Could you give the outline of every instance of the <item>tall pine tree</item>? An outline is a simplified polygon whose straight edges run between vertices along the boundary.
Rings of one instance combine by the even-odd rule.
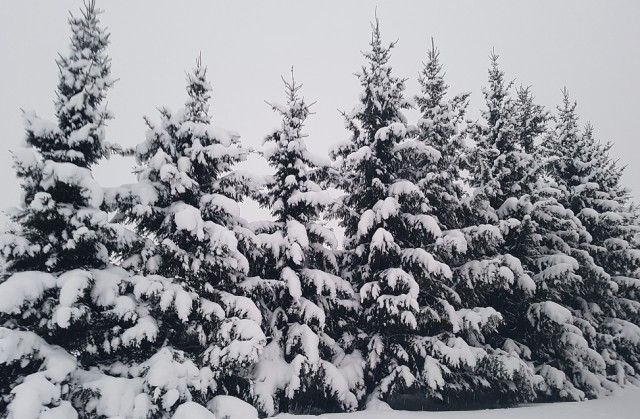
[[[448,87],[445,83],[437,49],[433,44],[420,78],[422,93],[416,97],[422,116],[418,123],[418,139],[425,150],[430,150],[431,158],[418,158],[406,171],[406,177],[417,184],[424,193],[423,213],[436,219],[443,235],[435,241],[422,244],[438,260],[446,263],[452,272],[451,277],[436,281],[428,277],[421,280],[422,334],[438,338],[445,342],[459,336],[477,351],[466,367],[460,368],[441,358],[436,362],[440,364],[444,382],[427,390],[426,396],[455,407],[510,404],[531,398],[533,391],[531,370],[517,355],[492,346],[498,338],[496,330],[503,321],[503,314],[493,309],[503,309],[499,302],[513,293],[526,294],[532,291],[532,281],[515,258],[500,255],[497,249],[503,242],[501,229],[485,223],[483,211],[475,206],[476,201],[470,200],[463,191],[460,168],[468,149],[464,142],[467,131],[464,125],[464,120],[469,94],[458,95],[449,100],[444,100]],[[414,157],[423,155],[413,152]]]
[[[108,284],[117,283],[122,271],[109,265],[112,250],[127,251],[139,241],[133,234],[120,225],[109,222],[107,213],[100,208],[104,205],[104,191],[93,178],[90,168],[117,149],[105,141],[105,124],[112,117],[104,103],[107,91],[113,84],[110,74],[110,60],[106,54],[110,34],[100,25],[99,11],[92,0],[85,4],[80,16],[71,16],[68,21],[72,32],[69,52],[58,59],[59,79],[55,103],[56,123],[49,122],[32,112],[24,112],[26,135],[24,147],[14,151],[15,168],[23,190],[23,205],[12,213],[13,229],[1,237],[2,251],[7,261],[6,273],[0,281],[0,361],[5,372],[0,380],[0,410],[15,418],[53,409],[69,417],[76,417],[73,402],[79,398],[86,401],[76,383],[77,366],[94,367],[106,359],[99,354],[104,338],[124,332],[105,310],[114,306],[105,301],[99,291],[109,289]]]
[[[327,168],[307,150],[303,126],[310,112],[308,103],[298,95],[302,85],[296,84],[293,74],[291,82],[284,81],[287,100],[285,105],[270,105],[283,118],[280,127],[266,137],[264,155],[276,172],[267,180],[261,201],[264,206],[270,209],[275,219],[274,223],[259,223],[257,239],[263,252],[255,262],[253,271],[259,276],[245,281],[245,288],[253,295],[262,295],[265,328],[271,341],[267,346],[256,370],[255,392],[260,409],[270,415],[277,411],[317,412],[353,410],[358,406],[357,394],[361,391],[361,377],[352,377],[343,370],[351,361],[362,362],[358,354],[345,353],[342,335],[347,327],[354,308],[354,297],[351,285],[338,276],[338,262],[336,256],[337,241],[333,233],[322,221],[323,212],[335,202],[315,181]],[[274,369],[280,371],[278,380],[273,373]]]
[[[121,287],[136,297],[135,302],[144,306],[144,315],[154,327],[152,336],[142,336],[136,350],[127,354],[129,362],[170,362],[178,375],[183,368],[190,371],[189,380],[176,388],[173,380],[160,386],[148,381],[145,391],[150,397],[154,414],[163,417],[172,413],[182,401],[194,400],[204,404],[216,394],[240,396],[249,401],[251,394],[251,372],[265,343],[265,336],[261,328],[262,315],[252,300],[243,296],[238,284],[244,280],[250,266],[246,257],[253,245],[253,234],[239,215],[238,201],[255,188],[251,177],[234,169],[235,164],[245,159],[248,152],[240,143],[238,134],[212,125],[208,107],[212,89],[206,77],[207,70],[198,57],[195,68],[187,74],[187,100],[183,109],[172,111],[166,107],[160,109],[160,123],[155,123],[146,117],[148,129],[145,141],[136,147],[138,183],[109,190],[109,203],[121,212],[121,217],[135,226],[140,235],[146,238],[148,244],[139,252],[122,254],[123,266],[137,274]],[[147,380],[149,373],[139,370]]]
[[[542,394],[552,397],[578,399],[604,391],[611,386],[603,375],[604,361],[594,349],[595,345],[592,324],[576,309],[580,299],[588,294],[588,283],[598,283],[608,288],[608,277],[581,248],[581,243],[588,241],[588,234],[570,209],[563,207],[561,190],[553,180],[543,174],[547,160],[544,143],[536,154],[528,154],[536,133],[544,133],[544,129],[533,129],[527,121],[544,120],[543,110],[528,103],[526,91],[521,91],[519,101],[514,103],[509,95],[510,84],[504,84],[504,74],[498,68],[496,55],[492,53],[488,87],[484,92],[488,109],[483,115],[487,125],[473,129],[477,150],[474,155],[480,157],[472,168],[472,181],[477,190],[475,194],[477,201],[487,200],[488,214],[493,213],[497,224],[503,231],[505,241],[498,251],[502,254],[517,258],[535,282],[536,294],[515,295],[502,301],[501,310],[505,315],[505,323],[501,331],[504,340],[503,347],[517,352],[530,361],[544,379],[541,389]],[[537,115],[526,115],[533,110]]]
[[[608,155],[609,145],[598,144],[593,137],[593,129],[588,123],[583,131],[579,131],[576,103],[571,101],[568,92],[564,89],[562,105],[558,109],[558,124],[555,135],[549,141],[553,163],[550,167],[550,174],[563,189],[562,203],[574,212],[589,234],[589,240],[582,244],[583,259],[592,258],[614,282],[593,281],[598,275],[588,275],[584,282],[586,295],[580,299],[578,308],[583,317],[587,318],[593,327],[591,331],[599,350],[607,363],[607,371],[610,378],[621,383],[633,378],[637,368],[640,332],[638,318],[632,314],[636,311],[637,303],[635,274],[640,266],[640,254],[635,239],[640,228],[627,192],[619,183],[622,171]]]

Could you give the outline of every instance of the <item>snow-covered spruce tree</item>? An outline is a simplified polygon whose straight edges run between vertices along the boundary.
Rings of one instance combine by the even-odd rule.
[[[108,251],[105,245],[107,217],[100,209],[104,193],[93,179],[90,169],[95,163],[108,156],[112,148],[105,140],[105,123],[111,116],[104,103],[107,91],[113,84],[110,74],[110,60],[105,52],[109,39],[108,33],[99,26],[98,12],[92,2],[86,4],[81,17],[70,17],[69,22],[72,32],[69,55],[61,55],[57,62],[59,69],[59,80],[55,103],[56,124],[41,118],[31,111],[23,113],[26,131],[26,138],[23,147],[13,151],[14,165],[23,189],[23,206],[10,214],[16,227],[12,234],[3,237],[3,252],[8,264],[8,271],[36,270],[50,272],[57,272],[80,267],[103,267],[108,261]]]
[[[337,186],[346,192],[338,211],[345,229],[344,276],[359,290],[362,307],[359,324],[362,331],[357,342],[365,357],[365,385],[370,399],[381,398],[395,403],[403,399],[418,397],[421,403],[450,403],[473,387],[487,383],[474,371],[478,361],[487,354],[481,345],[472,346],[463,337],[478,336],[494,327],[501,316],[491,308],[467,309],[452,288],[452,270],[433,253],[437,243],[443,244],[443,251],[457,240],[444,238],[441,225],[433,215],[429,215],[430,205],[423,189],[437,196],[442,193],[457,194],[455,186],[446,184],[446,173],[441,176],[443,192],[436,187],[431,191],[423,180],[408,172],[414,170],[427,176],[430,168],[436,167],[442,153],[427,142],[439,144],[453,140],[443,126],[434,128],[434,135],[428,132],[432,116],[441,124],[436,108],[432,109],[423,122],[425,138],[417,138],[419,128],[408,125],[402,111],[412,106],[404,97],[404,81],[393,76],[388,62],[393,44],[383,46],[377,21],[374,27],[370,51],[365,52],[366,64],[358,75],[363,89],[360,104],[346,116],[347,127],[352,133],[352,139],[332,153],[341,172]],[[437,135],[448,138],[426,138]],[[455,121],[459,116],[453,115],[451,120]],[[437,80],[428,80],[435,85]]]
[[[241,295],[237,287],[248,271],[248,261],[243,252],[250,247],[252,234],[239,214],[238,201],[253,188],[250,176],[234,170],[234,164],[244,159],[248,151],[240,145],[237,133],[212,126],[208,112],[211,88],[206,78],[206,68],[198,58],[195,68],[187,74],[187,100],[184,109],[174,112],[165,107],[160,109],[161,119],[158,124],[145,117],[148,129],[145,141],[136,147],[135,156],[140,166],[137,170],[138,183],[111,190],[108,199],[150,244],[140,253],[122,255],[126,267],[142,275],[132,277],[125,291],[132,294],[144,305],[148,317],[156,326],[152,336],[147,336],[130,361],[143,362],[159,350],[182,365],[191,365],[190,382],[176,391],[170,387],[149,386],[153,401],[159,404],[158,415],[168,414],[178,406],[178,400],[196,400],[203,404],[215,394],[228,394],[250,399],[249,374],[265,342],[260,311],[250,299]]]
[[[622,171],[608,155],[609,145],[602,145],[594,140],[592,127],[588,124],[582,133],[578,128],[578,117],[575,111],[576,103],[571,101],[566,88],[563,92],[563,104],[559,107],[558,124],[555,134],[549,142],[553,161],[549,172],[563,189],[562,203],[576,214],[590,235],[590,240],[581,246],[615,281],[614,287],[608,287],[599,282],[593,282],[586,278],[585,285],[589,287],[588,297],[579,300],[581,315],[589,318],[594,327],[593,333],[597,334],[596,342],[607,363],[609,376],[622,383],[629,376],[637,375],[637,371],[640,352],[640,330],[637,316],[638,302],[637,294],[638,284],[635,275],[640,265],[640,253],[635,240],[640,229],[628,192],[619,183]]]
[[[478,348],[472,368],[458,370],[444,362],[444,384],[426,393],[452,406],[506,405],[532,399],[533,393],[532,370],[517,355],[504,350],[495,329],[502,321],[502,315],[495,310],[505,298],[513,298],[512,294],[527,295],[533,290],[532,281],[515,258],[499,254],[497,249],[504,241],[499,228],[485,223],[484,206],[477,207],[463,192],[460,168],[467,149],[463,140],[467,133],[463,124],[469,94],[457,95],[447,102],[444,98],[448,89],[444,80],[438,52],[433,43],[420,78],[421,94],[415,98],[422,115],[417,125],[419,129],[417,140],[421,147],[407,148],[402,152],[403,162],[411,161],[404,176],[418,185],[424,194],[423,213],[436,219],[443,233],[435,242],[423,244],[423,248],[448,265],[453,275],[446,281],[430,281],[428,277],[420,281],[422,299],[420,303],[425,315],[420,318],[425,334],[432,335],[438,331],[445,342],[447,336],[460,335],[469,344]],[[496,342],[501,344],[497,347],[492,347]]]
[[[419,366],[412,358],[411,341],[417,328],[419,286],[413,276],[403,268],[403,256],[410,257],[395,240],[407,237],[406,231],[409,221],[397,198],[398,193],[392,194],[389,188],[397,181],[396,145],[405,140],[409,134],[406,119],[401,111],[412,106],[404,97],[404,81],[393,76],[388,62],[393,44],[383,45],[377,20],[372,32],[371,51],[364,52],[366,62],[358,76],[364,90],[360,98],[360,104],[350,113],[345,115],[347,129],[352,132],[351,141],[334,150],[333,154],[341,171],[337,186],[345,192],[339,212],[345,231],[344,275],[360,293],[362,308],[359,325],[362,329],[358,343],[366,362],[364,369],[367,394],[387,398],[405,390],[414,384]],[[431,234],[437,227],[436,222],[425,225],[426,234]],[[410,204],[419,200],[404,199]],[[420,194],[416,185],[414,195]],[[441,266],[433,261],[436,269]]]
[[[547,125],[551,118],[550,113],[542,106],[534,102],[534,98],[530,86],[520,86],[517,90],[517,99],[515,104],[516,110],[516,121],[518,136],[518,142],[525,153],[531,154],[535,154],[536,143],[548,130]]]
[[[419,146],[409,150],[404,159],[412,159],[416,161],[407,161],[401,176],[416,182],[423,192],[428,203],[428,210],[431,215],[437,214],[438,221],[448,229],[460,227],[465,223],[460,205],[464,194],[460,174],[461,160],[466,150],[464,139],[466,132],[463,124],[468,104],[469,93],[459,94],[449,100],[444,100],[449,87],[445,82],[441,64],[439,59],[440,53],[432,41],[432,46],[428,53],[428,58],[420,74],[419,81],[422,93],[414,98],[421,114],[417,125],[419,129],[418,140],[414,143]]]
[[[499,208],[506,198],[528,193],[527,186],[535,176],[533,155],[528,152],[527,148],[531,148],[532,139],[540,128],[532,126],[533,120],[541,117],[543,111],[532,104],[528,104],[527,91],[521,92],[519,101],[514,100],[509,92],[514,82],[506,82],[504,72],[500,70],[498,63],[499,56],[493,51],[490,56],[491,64],[488,74],[489,85],[482,90],[487,108],[480,113],[485,123],[474,123],[469,128],[469,136],[474,142],[476,146],[471,159],[473,178],[476,185],[482,185],[482,196],[488,200],[492,208]],[[536,112],[533,116],[526,114]]]
[[[503,348],[515,352],[530,360],[543,380],[540,389],[540,397],[578,399],[606,392],[610,385],[604,374],[604,360],[595,350],[593,326],[577,309],[579,299],[588,294],[587,282],[600,283],[606,290],[609,286],[608,277],[580,247],[590,239],[588,234],[573,213],[559,202],[561,190],[553,180],[543,175],[546,159],[543,153],[531,155],[524,149],[530,147],[529,136],[522,132],[528,125],[517,122],[523,107],[515,104],[510,98],[503,74],[497,66],[497,57],[493,53],[488,88],[484,91],[488,109],[483,116],[487,125],[472,128],[477,149],[473,155],[477,159],[471,167],[472,186],[476,187],[474,202],[489,202],[487,214],[495,213],[495,225],[500,226],[505,241],[498,249],[500,254],[518,259],[523,268],[534,279],[536,294],[516,295],[489,303],[503,314],[504,322],[499,332],[503,337]]]
[[[12,212],[12,230],[0,238],[3,255],[7,260],[6,272],[0,280],[0,397],[0,416],[14,418],[36,417],[46,411],[66,417],[77,417],[73,406],[84,405],[86,399],[75,402],[80,393],[76,375],[78,366],[89,368],[104,360],[98,353],[104,339],[117,324],[104,314],[106,304],[100,288],[122,272],[109,266],[110,250],[126,251],[137,242],[134,235],[119,225],[108,222],[108,214],[101,210],[104,196],[102,189],[92,177],[91,167],[117,148],[105,142],[105,123],[111,116],[104,103],[107,91],[113,84],[110,74],[110,61],[105,51],[110,37],[101,25],[95,3],[86,2],[81,16],[70,16],[69,23],[72,31],[70,51],[58,59],[59,79],[55,108],[56,123],[42,119],[31,112],[24,112],[26,138],[24,146],[14,152],[15,167],[23,189],[22,207]]]
[[[362,363],[359,352],[348,354],[343,348],[342,335],[353,316],[355,298],[351,285],[338,276],[338,263],[336,257],[337,241],[333,233],[322,221],[322,214],[335,200],[313,180],[325,169],[326,163],[311,154],[306,147],[303,127],[309,112],[309,106],[299,94],[301,87],[292,76],[292,81],[284,81],[287,100],[285,105],[271,104],[272,108],[282,117],[281,125],[265,138],[263,154],[276,172],[267,179],[261,203],[272,211],[275,221],[256,223],[257,241],[262,251],[253,263],[252,272],[256,276],[246,280],[242,285],[248,293],[261,302],[265,330],[270,340],[257,364],[254,387],[256,402],[261,411],[270,415],[279,412],[319,412],[353,410],[359,405],[357,396],[362,389],[362,376],[348,374],[352,362]]]
[[[604,360],[596,350],[595,322],[580,309],[585,301],[591,304],[589,283],[598,283],[606,292],[611,286],[608,276],[581,248],[581,244],[588,241],[588,234],[573,213],[558,202],[562,194],[560,188],[548,179],[540,178],[529,195],[508,198],[498,211],[503,225],[509,226],[503,251],[519,259],[525,270],[529,272],[536,285],[536,293],[534,298],[504,302],[523,309],[510,316],[502,333],[511,347],[527,356],[536,368],[537,373],[544,378],[539,393],[540,398],[577,400],[604,394],[612,388],[604,373]]]

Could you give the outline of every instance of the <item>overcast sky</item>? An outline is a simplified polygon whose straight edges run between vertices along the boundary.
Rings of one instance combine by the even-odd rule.
[[[640,91],[640,2],[636,1],[332,1],[114,1],[98,0],[98,6],[106,11],[101,18],[111,33],[112,75],[120,80],[108,94],[109,107],[116,117],[109,125],[108,140],[130,146],[144,140],[143,114],[158,120],[157,106],[181,107],[185,99],[185,71],[191,67],[200,51],[214,89],[211,110],[214,124],[238,131],[247,145],[256,146],[280,120],[263,101],[284,101],[281,75],[288,75],[290,67],[295,66],[296,79],[304,84],[302,93],[308,101],[316,101],[306,127],[310,149],[324,154],[332,144],[349,138],[338,110],[350,110],[356,103],[360,88],[354,73],[364,61],[360,52],[368,47],[371,23],[376,7],[384,39],[398,42],[391,60],[396,75],[407,78],[407,95],[418,93],[417,76],[433,36],[439,48],[452,93],[472,91],[471,116],[475,118],[484,101],[479,89],[486,84],[489,52],[495,48],[507,77],[532,88],[538,102],[552,109],[561,101],[561,87],[566,86],[577,103],[582,124],[591,120],[598,139],[614,142],[613,156],[628,166],[624,182],[640,198],[640,137],[637,132]],[[39,115],[53,118],[53,100],[57,79],[56,54],[68,50],[68,9],[77,13],[82,0],[15,0],[0,2],[0,196],[0,208],[19,204],[19,189],[8,152],[24,139],[20,109],[34,109]],[[106,187],[134,181],[129,172],[134,160],[117,158],[96,168],[96,177]],[[250,166],[264,171],[264,165],[253,159]]]

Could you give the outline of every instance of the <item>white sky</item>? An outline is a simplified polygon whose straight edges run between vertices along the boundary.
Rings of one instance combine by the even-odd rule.
[[[108,96],[109,108],[116,114],[108,129],[108,140],[130,146],[144,140],[143,114],[158,120],[157,106],[181,107],[186,99],[184,74],[200,51],[214,89],[211,109],[215,125],[239,131],[245,144],[254,147],[280,121],[263,100],[284,102],[281,75],[288,76],[291,65],[295,67],[296,79],[304,84],[302,92],[308,101],[317,101],[307,125],[309,148],[323,154],[332,144],[349,138],[338,110],[350,110],[356,103],[360,88],[353,74],[363,62],[360,52],[368,47],[370,25],[376,6],[384,39],[399,41],[391,59],[397,76],[407,77],[407,95],[414,95],[418,90],[417,77],[432,37],[436,39],[452,93],[472,91],[471,116],[475,117],[484,105],[480,87],[486,85],[489,52],[493,47],[500,54],[503,71],[518,84],[531,85],[538,102],[552,109],[560,102],[562,86],[566,86],[577,103],[581,122],[592,121],[597,138],[614,141],[613,155],[628,166],[624,182],[640,198],[640,166],[636,161],[640,148],[637,130],[640,92],[640,2],[634,1],[437,1],[187,1],[97,1],[105,12],[101,18],[111,32],[112,75],[119,80]],[[19,187],[14,175],[8,150],[17,147],[24,135],[20,109],[34,109],[42,116],[53,118],[53,99],[57,79],[56,54],[67,50],[69,32],[67,10],[78,11],[82,0],[1,1],[0,6],[0,188],[0,207],[15,206],[19,200]],[[96,168],[96,177],[105,187],[132,182],[133,159],[116,158]],[[250,166],[264,171],[265,165],[254,159]],[[409,113],[411,123],[417,115]]]

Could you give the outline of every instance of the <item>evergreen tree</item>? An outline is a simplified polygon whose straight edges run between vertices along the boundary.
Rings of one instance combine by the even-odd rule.
[[[415,98],[423,117],[418,122],[418,139],[432,157],[430,163],[428,158],[422,157],[406,171],[406,177],[420,186],[426,199],[422,211],[437,220],[443,235],[433,243],[425,243],[425,248],[439,260],[447,264],[453,274],[448,280],[434,281],[426,279],[419,283],[424,296],[420,301],[424,311],[422,334],[439,336],[444,341],[458,335],[478,351],[472,368],[457,369],[443,361],[444,384],[426,394],[454,406],[504,405],[530,399],[533,394],[532,371],[517,355],[492,346],[497,338],[496,329],[502,322],[502,314],[494,309],[503,309],[502,301],[513,293],[525,295],[532,291],[532,281],[515,258],[499,255],[497,248],[504,242],[500,228],[487,224],[475,224],[486,217],[463,192],[460,166],[468,150],[463,141],[467,131],[463,124],[469,94],[461,94],[448,101],[444,99],[448,89],[444,80],[438,52],[433,43],[420,78],[422,94]],[[472,326],[469,321],[472,317],[479,321]]]
[[[442,232],[443,226],[431,211],[431,204],[452,210],[450,224],[460,223],[455,211],[459,190],[449,172],[444,171],[446,162],[453,158],[461,140],[456,135],[457,123],[464,113],[465,96],[454,99],[449,105],[441,102],[446,89],[439,77],[439,63],[434,49],[422,80],[426,94],[419,99],[426,116],[420,121],[421,129],[408,125],[402,111],[412,106],[403,98],[404,81],[393,76],[388,62],[393,45],[383,46],[377,21],[373,31],[371,50],[365,53],[366,63],[359,75],[362,87],[361,102],[347,117],[347,126],[352,132],[352,140],[333,152],[342,171],[338,185],[345,191],[340,212],[345,230],[344,274],[359,291],[362,305],[360,325],[367,341],[360,340],[360,348],[365,354],[365,382],[370,397],[396,402],[407,396],[420,398],[423,403],[458,403],[469,390],[485,383],[475,369],[487,354],[481,343],[483,333],[494,329],[501,316],[494,309],[477,307],[468,308],[453,289],[452,268],[442,261],[438,253],[454,252],[464,235],[461,231]],[[435,204],[441,196],[449,201]],[[440,167],[439,158],[445,159]]]
[[[520,101],[514,101],[509,92],[514,82],[506,82],[504,72],[499,69],[498,62],[499,56],[494,52],[490,55],[491,65],[489,70],[488,87],[482,89],[487,108],[480,113],[485,122],[472,124],[469,130],[470,137],[476,145],[475,152],[470,161],[475,185],[482,187],[482,193],[493,209],[498,208],[510,196],[528,194],[527,186],[536,175],[531,169],[537,167],[526,148],[530,148],[536,129],[532,122],[540,118],[540,108],[536,109],[533,104],[527,104],[530,100],[526,91],[522,92]]]
[[[359,346],[366,356],[365,381],[368,394],[374,392],[377,397],[387,397],[411,387],[416,380],[410,357],[411,339],[417,328],[419,285],[411,274],[404,269],[412,254],[403,250],[407,229],[412,221],[422,228],[427,237],[437,228],[430,217],[423,223],[401,206],[399,198],[404,196],[407,205],[419,206],[419,189],[409,182],[397,184],[394,192],[389,190],[397,180],[396,147],[412,133],[401,110],[410,108],[410,103],[404,99],[404,81],[393,76],[388,62],[393,44],[383,45],[377,20],[373,28],[371,50],[364,53],[366,61],[358,75],[363,91],[359,105],[350,114],[345,114],[346,126],[352,133],[352,140],[333,151],[341,170],[338,186],[346,192],[339,210],[345,230],[345,276],[360,293],[362,312],[359,324],[368,338],[360,339]],[[441,266],[434,262],[434,270]]]
[[[13,152],[14,165],[23,190],[23,205],[10,215],[17,227],[2,239],[3,251],[10,272],[29,270],[55,272],[84,267],[94,268],[105,267],[109,258],[108,247],[116,247],[114,226],[108,224],[106,214],[100,210],[103,200],[103,192],[92,176],[90,168],[115,149],[105,139],[105,126],[111,115],[104,102],[107,91],[114,84],[110,74],[111,64],[105,50],[109,42],[109,34],[101,27],[94,1],[85,4],[81,17],[70,17],[69,22],[72,32],[69,55],[61,55],[57,62],[59,70],[59,79],[55,103],[56,124],[41,118],[31,111],[23,113],[26,133],[24,146]]]
[[[265,138],[265,156],[276,172],[266,182],[262,204],[271,210],[276,221],[259,225],[257,238],[263,252],[254,263],[254,271],[258,276],[247,280],[244,286],[252,295],[263,295],[264,321],[270,340],[257,367],[254,387],[260,410],[272,415],[275,411],[318,412],[352,410],[356,408],[361,378],[350,377],[344,369],[352,362],[362,362],[359,353],[347,354],[343,348],[342,336],[353,310],[355,297],[349,283],[338,276],[338,263],[336,257],[337,241],[332,231],[323,225],[322,214],[335,200],[314,181],[323,171],[323,164],[307,150],[303,130],[304,123],[309,114],[309,105],[299,95],[300,86],[292,76],[291,82],[284,81],[287,98],[286,105],[270,105],[282,118],[281,126]],[[274,370],[279,370],[279,379],[274,379]]]
[[[542,127],[535,129],[524,121],[544,120],[543,110],[528,103],[527,92],[520,91],[519,107],[510,99],[508,91],[511,85],[503,82],[504,76],[497,66],[497,56],[493,53],[489,79],[489,87],[484,91],[488,109],[483,115],[488,125],[471,129],[477,148],[475,154],[477,165],[472,170],[473,185],[478,188],[475,194],[476,202],[486,200],[487,214],[493,213],[505,239],[499,250],[501,254],[517,258],[535,283],[536,294],[515,294],[501,302],[499,310],[505,315],[505,322],[501,330],[503,348],[517,352],[530,361],[544,380],[540,390],[544,397],[578,399],[607,391],[610,386],[603,373],[604,359],[596,352],[592,325],[577,308],[592,288],[591,284],[608,287],[608,277],[580,247],[588,240],[588,234],[570,209],[564,207],[561,202],[562,191],[555,182],[543,174],[546,160],[544,143],[536,155],[527,153],[537,133],[544,133]],[[525,117],[527,109],[535,111],[536,115]]]
[[[582,244],[582,251],[589,254],[583,258],[590,258],[610,276],[614,283],[593,282],[594,275],[588,275],[584,282],[588,289],[588,295],[579,301],[580,314],[588,319],[593,326],[593,332],[599,350],[607,362],[608,373],[611,378],[621,383],[635,375],[638,360],[640,331],[635,313],[638,301],[635,292],[636,272],[640,266],[640,255],[635,239],[640,228],[627,192],[619,183],[622,172],[608,155],[609,145],[598,144],[593,137],[593,129],[589,123],[581,133],[578,128],[578,117],[575,110],[577,104],[571,101],[566,88],[563,92],[563,104],[559,108],[558,125],[550,147],[554,161],[550,168],[550,173],[563,189],[562,202],[574,212],[589,234],[589,240]]]
[[[112,301],[106,302],[98,290],[108,290],[110,284],[116,287],[122,271],[109,265],[111,250],[126,251],[137,245],[137,237],[122,226],[109,222],[107,213],[100,208],[104,205],[104,191],[93,178],[90,168],[118,148],[105,142],[105,123],[111,116],[104,103],[107,91],[113,84],[110,74],[110,61],[105,51],[110,36],[100,24],[99,11],[92,0],[86,3],[80,17],[70,16],[69,23],[72,31],[70,51],[58,59],[59,79],[55,109],[56,124],[41,118],[32,112],[24,112],[26,139],[23,147],[13,152],[16,171],[23,189],[23,205],[12,213],[13,229],[0,239],[3,254],[7,262],[6,273],[0,280],[0,362],[3,372],[0,382],[0,415],[16,418],[46,410],[56,410],[69,417],[77,415],[72,401],[81,394],[74,375],[79,364],[89,369],[104,360],[98,353],[105,337],[123,332],[105,311],[105,306],[113,306]]]
[[[148,311],[158,324],[158,336],[153,339],[153,346],[161,345],[175,351],[201,368],[207,368],[212,381],[209,387],[213,394],[230,394],[248,398],[250,394],[250,373],[266,340],[260,325],[263,318],[252,300],[241,295],[238,285],[248,272],[249,266],[246,255],[251,246],[253,235],[239,214],[238,201],[255,188],[251,177],[233,169],[236,163],[246,158],[247,150],[241,146],[236,133],[213,126],[208,111],[212,88],[206,78],[206,68],[198,58],[194,69],[187,74],[187,100],[183,110],[173,112],[167,108],[160,108],[161,121],[157,124],[145,117],[149,129],[145,141],[136,148],[135,154],[140,166],[137,170],[138,183],[114,190],[109,199],[119,206],[126,220],[133,223],[150,244],[138,254],[125,255],[125,266],[146,275],[140,284],[132,283],[130,292],[148,298]],[[190,400],[190,396],[181,393],[181,399]],[[210,395],[205,387],[202,397]],[[166,311],[172,305],[176,310]]]
[[[410,158],[410,155],[422,157],[419,161],[408,161],[402,176],[416,182],[424,193],[429,206],[428,213],[437,217],[441,224],[449,229],[464,226],[464,221],[461,206],[463,193],[460,170],[466,148],[464,140],[467,131],[463,125],[470,93],[459,94],[446,102],[445,97],[449,87],[445,82],[441,64],[439,59],[440,53],[432,41],[432,47],[428,52],[428,59],[419,76],[421,92],[415,99],[421,114],[418,124],[420,145],[425,147],[424,151],[412,150],[405,158]]]
[[[535,103],[530,87],[521,87],[517,89],[516,116],[517,131],[519,135],[518,142],[521,146],[524,152],[532,155],[535,154],[536,143],[547,131],[547,123],[551,120],[551,115],[540,105]]]

